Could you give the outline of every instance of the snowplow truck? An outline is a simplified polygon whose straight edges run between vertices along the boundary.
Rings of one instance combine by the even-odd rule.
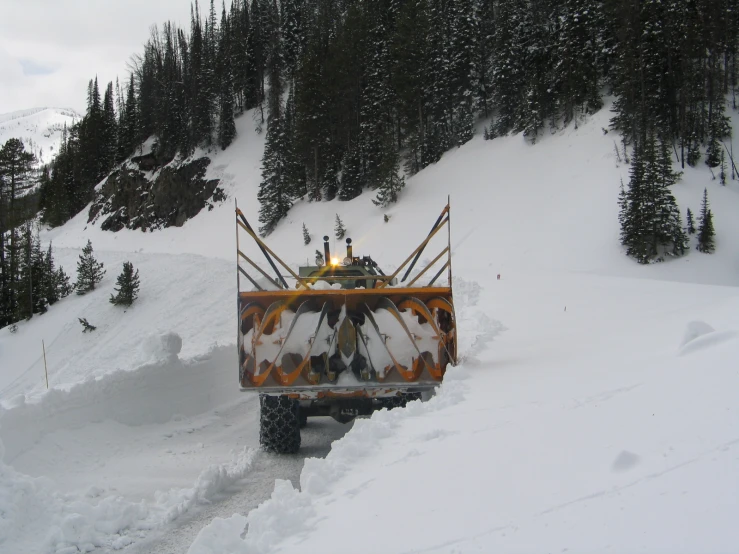
[[[453,300],[450,237],[450,210],[448,202],[424,240],[393,273],[387,275],[369,255],[355,256],[351,238],[346,238],[346,255],[331,252],[328,235],[324,237],[323,252],[314,265],[292,267],[281,260],[253,230],[243,213],[236,207],[239,383],[243,391],[258,391],[260,400],[260,444],[264,450],[282,454],[298,452],[301,443],[300,430],[312,416],[330,416],[344,424],[359,416],[371,415],[375,410],[401,407],[439,385],[449,364],[456,365],[456,326]],[[417,263],[430,244],[442,249],[434,258]],[[257,263],[262,256],[266,262]]]

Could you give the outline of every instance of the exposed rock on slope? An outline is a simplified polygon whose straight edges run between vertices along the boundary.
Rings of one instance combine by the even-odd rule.
[[[148,171],[159,164],[150,154],[136,158],[111,173],[98,189],[89,213],[88,222],[99,222],[102,230],[117,231],[124,228],[150,230],[173,226],[181,226],[205,207],[212,210],[213,202],[222,201],[225,197],[217,179],[205,180],[205,173],[210,161],[206,156],[181,165],[169,164],[153,172]]]

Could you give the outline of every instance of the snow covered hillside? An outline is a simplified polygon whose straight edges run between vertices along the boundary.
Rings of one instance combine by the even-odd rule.
[[[339,213],[359,255],[369,254],[389,272],[424,238],[450,194],[455,295],[461,363],[451,370],[434,398],[343,426],[320,417],[307,424],[300,455],[279,457],[258,451],[258,402],[238,390],[236,357],[234,199],[255,226],[259,207],[256,198],[263,141],[248,114],[237,121],[239,137],[232,147],[215,155],[205,178],[219,177],[229,200],[177,227],[151,233],[127,230],[109,234],[87,223],[87,212],[41,237],[53,243],[60,265],[73,274],[77,256],[89,238],[108,272],[96,293],[63,299],[46,314],[0,332],[0,514],[0,552],[187,552],[191,554],[275,552],[355,552],[590,552],[615,551],[726,552],[736,549],[739,484],[739,370],[739,180],[721,186],[705,165],[687,169],[674,191],[681,209],[697,212],[706,186],[717,232],[715,255],[697,252],[660,264],[641,266],[624,256],[618,240],[617,200],[620,181],[628,182],[628,165],[617,162],[607,107],[587,120],[529,146],[520,135],[484,141],[481,135],[409,180],[399,203],[381,211],[367,193],[350,202],[297,203],[266,242],[293,266],[311,259]],[[123,260],[141,269],[140,299],[126,311],[107,302]],[[83,334],[77,317],[86,317],[98,330]],[[307,247],[301,242],[304,222],[314,239]],[[46,392],[42,339],[52,391]]]
[[[37,162],[41,165],[51,162],[58,152],[62,138],[64,126],[68,128],[81,119],[81,115],[71,109],[43,107],[0,114],[0,145],[4,144],[9,138],[18,138],[23,142],[27,150],[31,152],[36,156]]]

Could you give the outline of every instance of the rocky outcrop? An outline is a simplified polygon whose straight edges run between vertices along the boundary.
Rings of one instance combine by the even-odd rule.
[[[171,163],[151,173],[152,160],[145,156],[141,156],[111,173],[97,191],[95,200],[90,208],[88,222],[99,222],[101,229],[115,231],[125,228],[151,230],[174,226],[181,226],[204,208],[212,209],[213,203],[223,201],[225,197],[217,179],[207,180],[203,177],[211,159],[204,157],[182,164]]]

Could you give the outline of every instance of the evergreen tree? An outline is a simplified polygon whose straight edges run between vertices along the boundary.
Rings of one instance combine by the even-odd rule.
[[[335,225],[335,235],[337,239],[341,239],[345,236],[346,230],[342,221],[338,214],[336,214]]]
[[[341,181],[341,185],[338,196],[339,200],[347,201],[357,197],[362,193],[362,187],[363,181],[362,176],[361,155],[358,144],[354,143],[348,150],[345,156]]]
[[[709,206],[706,187],[704,191],[699,221],[697,250],[706,253],[711,253],[715,250],[714,238],[715,234],[713,226],[712,215]]]
[[[102,144],[100,149],[102,158],[100,162],[101,166],[101,173],[106,174],[112,169],[116,161],[116,157],[118,144],[118,127],[116,117],[112,82],[109,82],[105,92],[101,117],[101,136]]]
[[[83,295],[95,289],[95,285],[101,281],[105,273],[104,264],[96,260],[93,254],[93,248],[90,239],[82,251],[77,264],[77,279],[75,286],[78,295]]]
[[[311,240],[311,237],[305,224],[304,222],[302,228],[303,232],[303,236],[304,244],[306,245],[310,244]]]
[[[50,243],[43,260],[44,271],[43,272],[42,293],[46,298],[49,305],[52,305],[60,299],[60,290],[56,282],[58,273],[55,267],[52,252],[52,244]]]
[[[272,232],[279,221],[286,216],[292,204],[289,184],[285,182],[286,173],[284,151],[284,138],[280,117],[274,117],[269,121],[264,153],[262,161],[262,180],[259,187],[257,198],[260,204],[259,219],[261,224],[259,232],[263,236],[267,236]]]
[[[54,276],[54,286],[57,294],[59,298],[64,298],[69,295],[74,289],[69,277],[61,266],[56,272]]]
[[[116,294],[111,294],[109,301],[115,305],[130,306],[137,298],[140,285],[139,274],[138,269],[134,272],[133,264],[127,261],[123,263],[123,268],[121,273],[117,279],[117,287],[115,288]]]
[[[478,47],[479,33],[478,11],[475,9],[473,0],[451,0],[450,5],[450,22],[449,63],[450,89],[453,93],[452,100],[452,134],[457,145],[463,144],[471,139],[473,135],[474,114],[475,102],[474,94],[479,88],[477,80],[479,75],[475,55]]]
[[[307,194],[305,167],[301,162],[297,149],[296,130],[295,111],[294,86],[292,86],[288,95],[284,111],[283,125],[284,135],[284,152],[286,172],[286,183],[289,189],[291,197],[298,200]]]
[[[669,188],[679,176],[664,162],[664,157],[659,155],[654,134],[644,134],[641,141],[635,145],[630,174],[629,189],[625,196],[619,199],[621,206],[619,217],[621,225],[621,242],[627,249],[627,255],[633,257],[640,263],[647,263],[661,260],[663,254],[676,256],[685,253],[687,238],[683,231],[677,204]],[[668,156],[667,161],[671,163]]]
[[[629,213],[629,205],[628,198],[625,191],[623,180],[621,180],[618,199],[619,213],[619,222],[621,230],[621,240],[622,244],[625,244],[624,239],[624,231],[626,228],[626,222],[628,221]]]
[[[18,245],[19,251],[15,289],[15,312],[13,316],[14,321],[19,321],[23,319],[28,320],[32,318],[34,311],[34,304],[33,291],[34,287],[33,276],[34,278],[32,244],[30,226],[26,226],[25,231],[20,235]]]
[[[21,236],[17,228],[30,214],[25,212],[18,200],[34,186],[32,167],[35,159],[33,154],[25,150],[25,146],[19,139],[11,138],[0,149],[0,327],[9,324],[15,317],[18,294],[17,276],[19,271],[22,253]]]
[[[520,106],[519,102],[526,85],[525,67],[526,53],[526,42],[525,31],[532,26],[525,24],[529,6],[525,0],[510,0],[499,4],[496,29],[494,35],[494,69],[491,76],[491,81],[494,101],[498,112],[495,134],[499,136],[505,135],[515,127]]]
[[[687,233],[690,235],[695,234],[696,231],[694,223],[693,215],[690,209],[691,208],[687,208],[687,217],[686,215],[687,223]]]
[[[377,197],[371,201],[376,205],[382,207],[386,207],[391,203],[397,202],[399,193],[405,185],[404,177],[399,172],[399,161],[397,152],[391,149],[389,149],[384,160],[384,168],[382,180],[377,189]]]
[[[325,263],[323,255],[319,250],[315,250],[315,262],[317,266],[321,266]]]
[[[135,93],[134,76],[131,74],[127,92],[123,128],[121,131],[121,151],[122,159],[131,154],[135,147],[138,134],[137,105],[137,101]]]
[[[219,49],[219,76],[220,80],[219,103],[219,117],[218,138],[219,146],[225,150],[233,141],[236,135],[236,131],[234,119],[234,80],[231,62],[233,58],[232,51],[234,47],[232,31],[224,7],[221,20],[221,31]]]

